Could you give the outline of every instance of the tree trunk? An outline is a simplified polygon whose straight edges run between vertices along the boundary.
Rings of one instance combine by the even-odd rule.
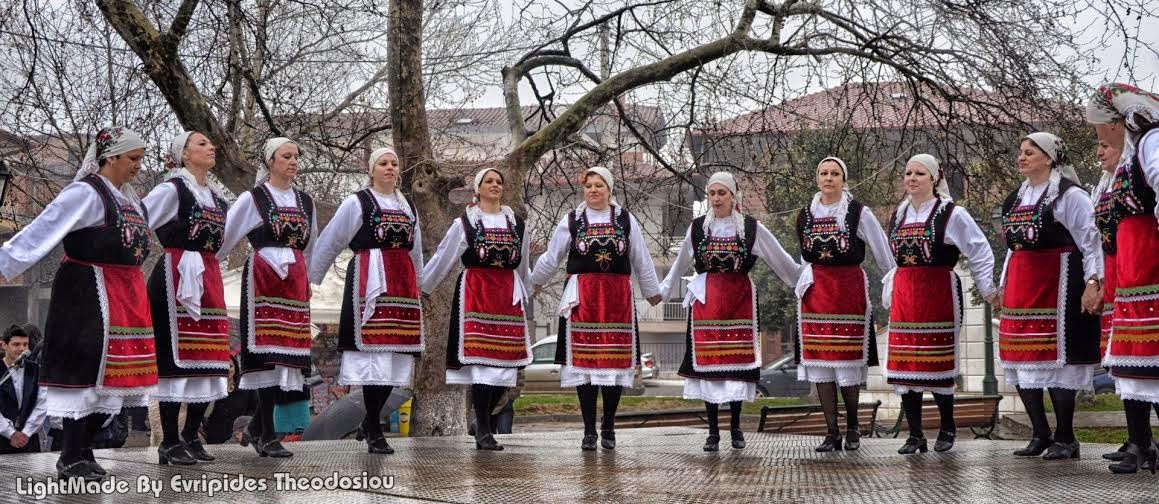
[[[172,32],[160,33],[131,0],[98,0],[97,4],[107,21],[141,60],[148,75],[164,96],[180,122],[187,130],[201,132],[209,137],[217,148],[217,165],[214,172],[232,191],[241,192],[251,187],[252,174],[239,146],[229,135],[213,113],[176,53],[181,36]],[[197,3],[193,0],[185,0],[190,16]]]
[[[393,142],[404,171],[403,184],[419,211],[425,258],[432,255],[459,210],[450,203],[449,194],[456,181],[442,176],[434,156],[429,135],[422,76],[422,30],[413,28],[422,26],[423,0],[391,0],[389,5],[388,34],[388,78]],[[465,398],[463,387],[445,385],[446,336],[455,282],[445,281],[423,302],[425,348],[415,374],[413,386],[415,400],[412,411],[412,436],[462,435],[466,433]]]

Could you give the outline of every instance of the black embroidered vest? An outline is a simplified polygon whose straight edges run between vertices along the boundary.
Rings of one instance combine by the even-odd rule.
[[[904,225],[898,220],[896,210],[890,220],[890,244],[899,267],[914,266],[954,266],[960,258],[960,250],[956,247],[945,243],[945,229],[955,206],[953,202],[943,202],[939,199],[935,201],[934,206],[926,220]]]
[[[742,241],[738,235],[724,237],[710,236],[703,228],[706,217],[702,216],[694,219],[690,228],[694,261],[694,268],[697,273],[704,273],[709,272],[716,273],[727,272],[748,273],[755,264],[757,258],[753,251],[756,238],[757,221],[747,214],[744,218],[744,227],[745,237]]]
[[[578,216],[574,210],[568,214],[568,224],[572,243],[568,258],[567,274],[601,273],[631,274],[630,249],[630,216],[628,212],[619,207],[613,206],[611,223],[603,224],[589,224],[586,211]]]
[[[1021,205],[1017,189],[1011,193],[1003,203],[1002,228],[1007,246],[1012,250],[1035,250],[1048,249],[1075,245],[1070,233],[1054,216],[1054,206],[1067,190],[1080,190],[1069,180],[1064,178],[1059,183],[1058,194],[1054,200],[1048,202],[1046,190],[1033,205]]]
[[[1116,201],[1123,196],[1120,194],[1121,188],[1113,178],[1109,189],[1098,196],[1095,206],[1095,221],[1100,233],[1102,251],[1107,255],[1114,255],[1117,251],[1117,228],[1120,217],[1121,208]]]
[[[513,270],[520,265],[525,226],[524,221],[516,215],[513,223],[506,219],[507,225],[501,228],[486,228],[481,220],[476,224],[469,219],[468,215],[464,214],[460,218],[465,234],[468,247],[461,257],[464,267],[506,269]]]
[[[221,248],[224,236],[225,217],[228,207],[227,203],[215,194],[212,196],[216,207],[204,207],[182,177],[176,177],[164,182],[174,184],[178,198],[178,212],[175,219],[163,225],[155,231],[163,248],[174,248],[192,251],[218,252]]]
[[[148,226],[145,210],[138,211],[132,204],[119,202],[99,175],[92,174],[85,177],[80,181],[91,185],[99,196],[104,206],[104,224],[74,231],[67,234],[63,240],[66,256],[82,262],[138,266],[144,263],[149,253],[151,232]]]
[[[818,218],[811,213],[811,205],[807,205],[799,212],[796,224],[802,258],[811,263],[821,265],[859,265],[864,261],[866,247],[865,243],[857,234],[863,205],[855,200],[850,200],[845,218],[845,231],[840,231],[836,217]]]
[[[1156,204],[1156,191],[1147,184],[1139,157],[1139,153],[1137,149],[1129,165],[1125,168],[1117,171],[1113,184],[1115,210],[1119,218],[1137,215],[1152,215]]]
[[[304,250],[311,239],[311,218],[314,214],[314,205],[309,195],[294,188],[296,207],[278,207],[268,189],[264,183],[250,190],[257,210],[262,217],[264,224],[256,228],[247,235],[251,245],[255,249],[267,247],[285,247]]]
[[[348,246],[353,250],[388,249],[399,249],[412,250],[414,245],[414,230],[417,223],[400,210],[388,210],[380,207],[370,188],[355,192],[362,209],[363,221],[361,226]],[[408,198],[407,202],[413,215],[417,215],[417,211]]]

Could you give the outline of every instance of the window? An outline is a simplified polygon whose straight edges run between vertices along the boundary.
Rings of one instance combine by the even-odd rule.
[[[556,343],[548,343],[538,346],[533,349],[533,363],[553,363],[556,349]]]

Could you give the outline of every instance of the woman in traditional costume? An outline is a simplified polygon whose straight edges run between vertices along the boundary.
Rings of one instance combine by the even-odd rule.
[[[888,272],[896,267],[887,237],[870,209],[854,199],[847,189],[848,170],[844,162],[837,157],[826,157],[817,166],[817,192],[810,203],[798,214],[796,226],[804,267],[796,288],[799,304],[798,379],[815,384],[827,425],[827,436],[815,451],[856,450],[861,446],[858,413],[860,386],[867,381],[868,367],[878,365],[875,329],[868,294],[868,278],[861,266],[868,244],[881,271]],[[839,431],[837,401],[838,387],[846,408],[846,432],[844,445]]]
[[[390,454],[394,451],[385,440],[380,424],[380,413],[394,387],[409,387],[414,374],[415,358],[424,348],[419,272],[423,269],[420,228],[416,209],[397,187],[400,182],[399,158],[393,149],[385,146],[372,152],[368,162],[369,186],[345,198],[318,240],[317,252],[310,269],[310,279],[319,285],[338,254],[349,247],[354,253],[346,268],[346,278],[340,322],[338,347],[342,354],[339,377],[340,385],[361,385],[366,411],[362,425],[368,445],[368,454]]]
[[[1080,186],[1061,139],[1051,133],[1037,132],[1022,138],[1018,160],[1019,171],[1026,179],[1019,188],[1010,194],[1003,205],[1003,231],[1008,248],[1001,283],[1003,305],[999,331],[999,355],[1007,383],[1015,387],[1030,417],[1034,432],[1027,447],[1013,452],[1017,456],[1042,456],[1047,460],[1078,458],[1081,451],[1072,431],[1076,395],[1079,390],[1092,390],[1094,365],[1098,362],[1100,286],[1102,275],[1102,252],[1090,197]],[[1045,412],[1044,390],[1048,390],[1055,411],[1056,425],[1053,440]]]
[[[109,127],[98,131],[72,184],[65,187],[37,218],[0,248],[0,276],[11,280],[38,262],[62,242],[66,254],[54,278],[41,359],[41,385],[46,387],[47,416],[63,418],[62,450],[56,466],[60,478],[80,477],[89,481],[101,480],[108,473],[96,461],[92,453],[93,439],[111,415],[118,415],[122,408],[147,406],[148,395],[158,381],[152,322],[142,266],[149,252],[151,234],[142,205],[129,182],[138,174],[145,144],[136,132],[120,127]]]
[[[159,380],[153,398],[159,401],[159,415],[164,438],[158,448],[159,462],[185,465],[214,460],[201,443],[197,433],[209,404],[228,395],[230,337],[221,272],[216,256],[224,236],[227,201],[210,185],[209,170],[215,165],[215,148],[206,136],[197,132],[183,132],[172,140],[169,155],[170,178],[150,191],[143,202],[148,211],[148,221],[166,253],[155,265],[148,287],[156,343]],[[178,433],[178,419],[182,403],[187,404],[184,428]]]
[[[901,397],[903,410],[909,429],[909,438],[897,452],[904,454],[927,451],[929,446],[922,430],[922,396],[925,391],[932,392],[941,417],[940,430],[934,449],[939,452],[951,449],[957,435],[953,417],[954,385],[958,374],[958,341],[963,310],[960,280],[954,270],[961,254],[965,254],[976,287],[988,302],[997,303],[999,295],[993,283],[994,258],[986,237],[965,209],[953,203],[945,173],[936,159],[928,154],[917,154],[906,163],[904,181],[907,196],[891,217],[889,234],[897,266],[884,277],[883,304],[890,308],[889,336],[885,377]]]
[[[718,451],[720,438],[718,423],[719,405],[728,405],[731,415],[730,428],[731,444],[734,449],[744,449],[745,443],[740,423],[742,401],[753,401],[760,377],[761,353],[757,291],[748,274],[759,257],[788,285],[795,284],[801,267],[782,247],[765,226],[752,217],[741,213],[740,194],[735,178],[729,172],[716,172],[708,179],[705,191],[711,208],[707,214],[693,220],[676,259],[660,287],[660,292],[673,296],[680,294],[681,275],[692,265],[696,272],[689,285],[683,304],[690,309],[686,340],[686,349],[679,373],[685,380],[683,398],[705,401],[709,432],[703,450]]]
[[[422,275],[424,292],[431,292],[459,261],[465,268],[457,281],[448,333],[446,383],[470,385],[476,420],[476,449],[503,450],[492,435],[491,412],[494,404],[507,388],[516,386],[519,369],[532,362],[524,307],[529,245],[525,235],[525,224],[509,207],[501,204],[504,190],[503,174],[493,169],[483,169],[474,178],[475,200],[451,226]]]
[[[266,141],[263,151],[263,165],[258,171],[256,187],[240,195],[227,214],[224,239],[217,256],[221,261],[246,237],[252,247],[243,272],[240,326],[242,344],[240,389],[258,391],[257,413],[239,440],[244,447],[252,443],[259,456],[289,457],[294,454],[283,447],[274,429],[273,412],[278,388],[287,391],[301,390],[304,383],[304,371],[310,369],[312,340],[310,314],[310,292],[307,267],[313,248],[311,238],[317,235],[315,208],[311,196],[293,186],[300,152],[297,144],[287,138],[279,137]]]
[[[561,365],[561,387],[576,387],[585,427],[581,450],[595,450],[597,438],[595,424],[597,397],[602,390],[604,405],[601,433],[601,446],[610,450],[615,448],[614,419],[623,388],[632,386],[639,355],[639,343],[631,276],[635,274],[643,295],[653,306],[660,301],[660,291],[653,263],[637,219],[617,204],[613,198],[614,180],[610,171],[602,167],[591,167],[581,176],[585,201],[561,220],[551,237],[547,252],[537,260],[529,281],[537,290],[550,280],[566,257],[566,269],[569,276],[560,301],[559,339],[554,362]]]
[[[1159,96],[1125,84],[1112,83],[1100,86],[1087,106],[1087,120],[1103,135],[1120,126],[1125,127],[1125,156],[1109,183],[1110,212],[1118,222],[1115,232],[1114,276],[1115,288],[1113,326],[1104,363],[1109,365],[1126,412],[1129,443],[1120,460],[1108,466],[1113,473],[1133,473],[1148,465],[1154,473],[1157,450],[1152,439],[1150,412],[1154,404],[1159,404],[1159,333],[1154,329],[1157,318],[1154,312],[1159,308],[1159,248],[1159,227],[1155,188],[1159,186]]]

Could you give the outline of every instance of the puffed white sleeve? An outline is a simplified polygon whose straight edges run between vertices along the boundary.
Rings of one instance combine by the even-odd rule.
[[[566,256],[570,247],[571,238],[568,223],[569,216],[565,216],[556,227],[548,244],[547,250],[537,260],[529,277],[532,287],[543,285],[549,282]]]
[[[896,262],[887,237],[880,223],[869,208],[863,206],[859,220],[857,236],[869,245],[876,264],[882,272],[887,272],[896,267]]]
[[[660,287],[652,258],[639,223],[633,215],[629,215],[631,226],[630,239],[629,237],[630,259],[634,275],[639,285],[644,298],[650,298],[660,294]]]
[[[966,257],[970,271],[976,285],[984,298],[988,298],[996,292],[993,282],[994,263],[995,259],[989,243],[984,234],[966,210],[960,206],[955,206],[947,224],[944,243],[956,246]]]
[[[317,239],[311,241],[310,245],[315,247],[309,263],[309,275],[311,282],[317,285],[321,283],[330,267],[341,252],[346,249],[361,225],[361,207],[356,196],[352,195],[343,200],[333,217],[322,231],[320,235],[316,234]]]
[[[173,183],[163,182],[152,189],[142,201],[147,211],[149,228],[155,230],[168,223],[177,217],[180,203],[176,189]]]
[[[758,222],[756,228],[757,235],[755,240],[753,252],[772,268],[775,274],[790,287],[794,287],[799,279],[802,266],[789,255],[770,231],[762,223]]]
[[[98,194],[88,183],[74,182],[64,188],[54,200],[28,225],[0,247],[0,275],[7,279],[11,279],[21,274],[46,256],[72,231],[103,224],[105,215],[104,206]]]
[[[691,226],[687,231],[679,252],[664,279],[660,284],[660,293],[667,299],[671,299],[680,296],[680,291],[673,292],[674,287],[676,290],[680,284],[679,280],[691,265],[693,261],[691,239]]]
[[[520,280],[525,284],[529,283],[530,269],[530,241],[527,237],[526,226],[525,226],[523,235],[521,238],[522,243],[520,261],[517,267],[516,272]],[[466,246],[465,239],[464,241],[464,247]]]
[[[308,267],[310,265],[316,246],[316,242],[313,240],[309,240],[303,252],[303,257]],[[312,209],[310,220],[311,221],[310,228],[310,236],[319,236],[319,228],[317,222],[317,209],[316,205]]]
[[[1006,253],[998,286],[999,289],[1004,289],[1006,282],[1006,278],[1008,266],[1013,253],[1009,248]]]
[[[241,194],[230,208],[227,213],[222,247],[217,254],[217,259],[221,261],[226,259],[231,251],[245,238],[248,233],[262,224],[262,219],[257,210],[251,193],[247,191]]]
[[[46,387],[40,385],[36,403],[25,424],[22,430],[26,435],[31,436],[37,433],[41,428],[46,418],[47,411],[46,398],[48,394]],[[38,386],[34,383],[32,384],[27,384],[24,386]]]
[[[461,259],[462,255],[467,249],[466,237],[462,226],[461,219],[455,218],[440,243],[433,257],[423,267],[421,277],[422,281],[421,288],[424,293],[431,293]]]
[[[1143,136],[1140,141],[1139,152],[1139,159],[1147,184],[1154,190],[1159,190],[1159,129],[1153,129]],[[1154,211],[1157,218],[1159,218],[1159,205],[1157,205]]]
[[[1083,279],[1103,278],[1103,253],[1101,243],[1101,236],[1095,224],[1094,206],[1087,192],[1078,187],[1072,187],[1059,196],[1055,203],[1053,212],[1055,219],[1063,225],[1069,232],[1078,249],[1083,255]]]

